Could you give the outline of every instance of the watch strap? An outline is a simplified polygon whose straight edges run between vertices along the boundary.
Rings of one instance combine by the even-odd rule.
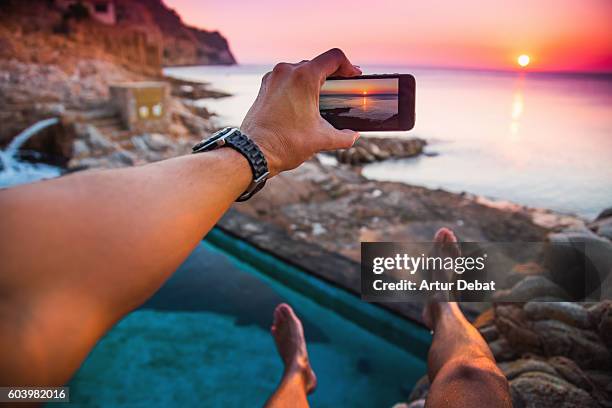
[[[225,128],[209,138],[204,140],[197,144],[192,148],[192,153],[196,153],[210,151],[223,146],[227,146],[237,151],[247,159],[253,175],[253,179],[246,191],[235,201],[246,201],[264,187],[269,173],[267,162],[263,153],[256,144],[246,135],[242,133],[236,128]]]
[[[264,187],[269,173],[267,162],[263,153],[253,141],[244,134],[239,131],[237,131],[225,139],[227,145],[242,154],[247,160],[251,168],[253,176],[253,179],[250,185],[247,189],[236,201],[245,201],[247,200]]]

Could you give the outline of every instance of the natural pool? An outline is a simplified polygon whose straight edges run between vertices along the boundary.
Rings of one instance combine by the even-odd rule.
[[[71,382],[71,405],[88,406],[199,406],[209,407],[261,406],[273,391],[281,375],[282,366],[269,331],[274,307],[282,301],[291,304],[303,321],[312,364],[319,379],[318,389],[309,397],[313,407],[388,407],[407,397],[415,381],[426,372],[422,346],[428,335],[424,330],[370,305],[364,304],[356,297],[322,282],[315,283],[323,294],[334,297],[322,303],[347,310],[365,308],[361,318],[384,320],[387,327],[396,327],[422,340],[414,353],[409,352],[415,339],[406,338],[405,348],[399,347],[366,330],[309,297],[282,284],[210,243],[203,242],[156,295],[140,309],[127,316],[98,344]],[[312,287],[312,277],[307,277],[308,286]]]

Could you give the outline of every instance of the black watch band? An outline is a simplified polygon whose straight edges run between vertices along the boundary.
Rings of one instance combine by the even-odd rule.
[[[226,128],[217,132],[208,138],[195,145],[192,149],[192,153],[197,153],[209,151],[225,146],[230,147],[242,154],[247,160],[251,168],[253,176],[253,180],[245,192],[238,197],[237,201],[245,201],[249,199],[256,193],[264,187],[269,173],[267,162],[264,155],[257,145],[237,128]]]

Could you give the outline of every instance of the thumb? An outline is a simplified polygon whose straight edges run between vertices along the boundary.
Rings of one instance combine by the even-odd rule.
[[[329,150],[346,149],[351,147],[360,136],[358,132],[351,130],[347,129],[341,130],[333,129],[331,132],[331,139],[329,145],[327,149]]]

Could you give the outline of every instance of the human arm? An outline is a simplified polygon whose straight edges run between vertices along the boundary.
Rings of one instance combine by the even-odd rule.
[[[0,191],[0,258],[3,262],[0,277],[0,385],[59,385],[65,383],[76,370],[100,337],[116,322],[151,296],[176,269],[252,180],[251,170],[245,158],[232,149],[224,148],[210,152],[177,158],[134,168],[86,172]],[[240,128],[260,146],[269,164],[271,175],[296,167],[318,151],[350,147],[358,135],[354,132],[334,130],[318,113],[318,91],[326,77],[333,74],[348,76],[360,74],[339,50],[331,50],[310,61],[297,64],[280,64],[264,77],[259,95]]]

